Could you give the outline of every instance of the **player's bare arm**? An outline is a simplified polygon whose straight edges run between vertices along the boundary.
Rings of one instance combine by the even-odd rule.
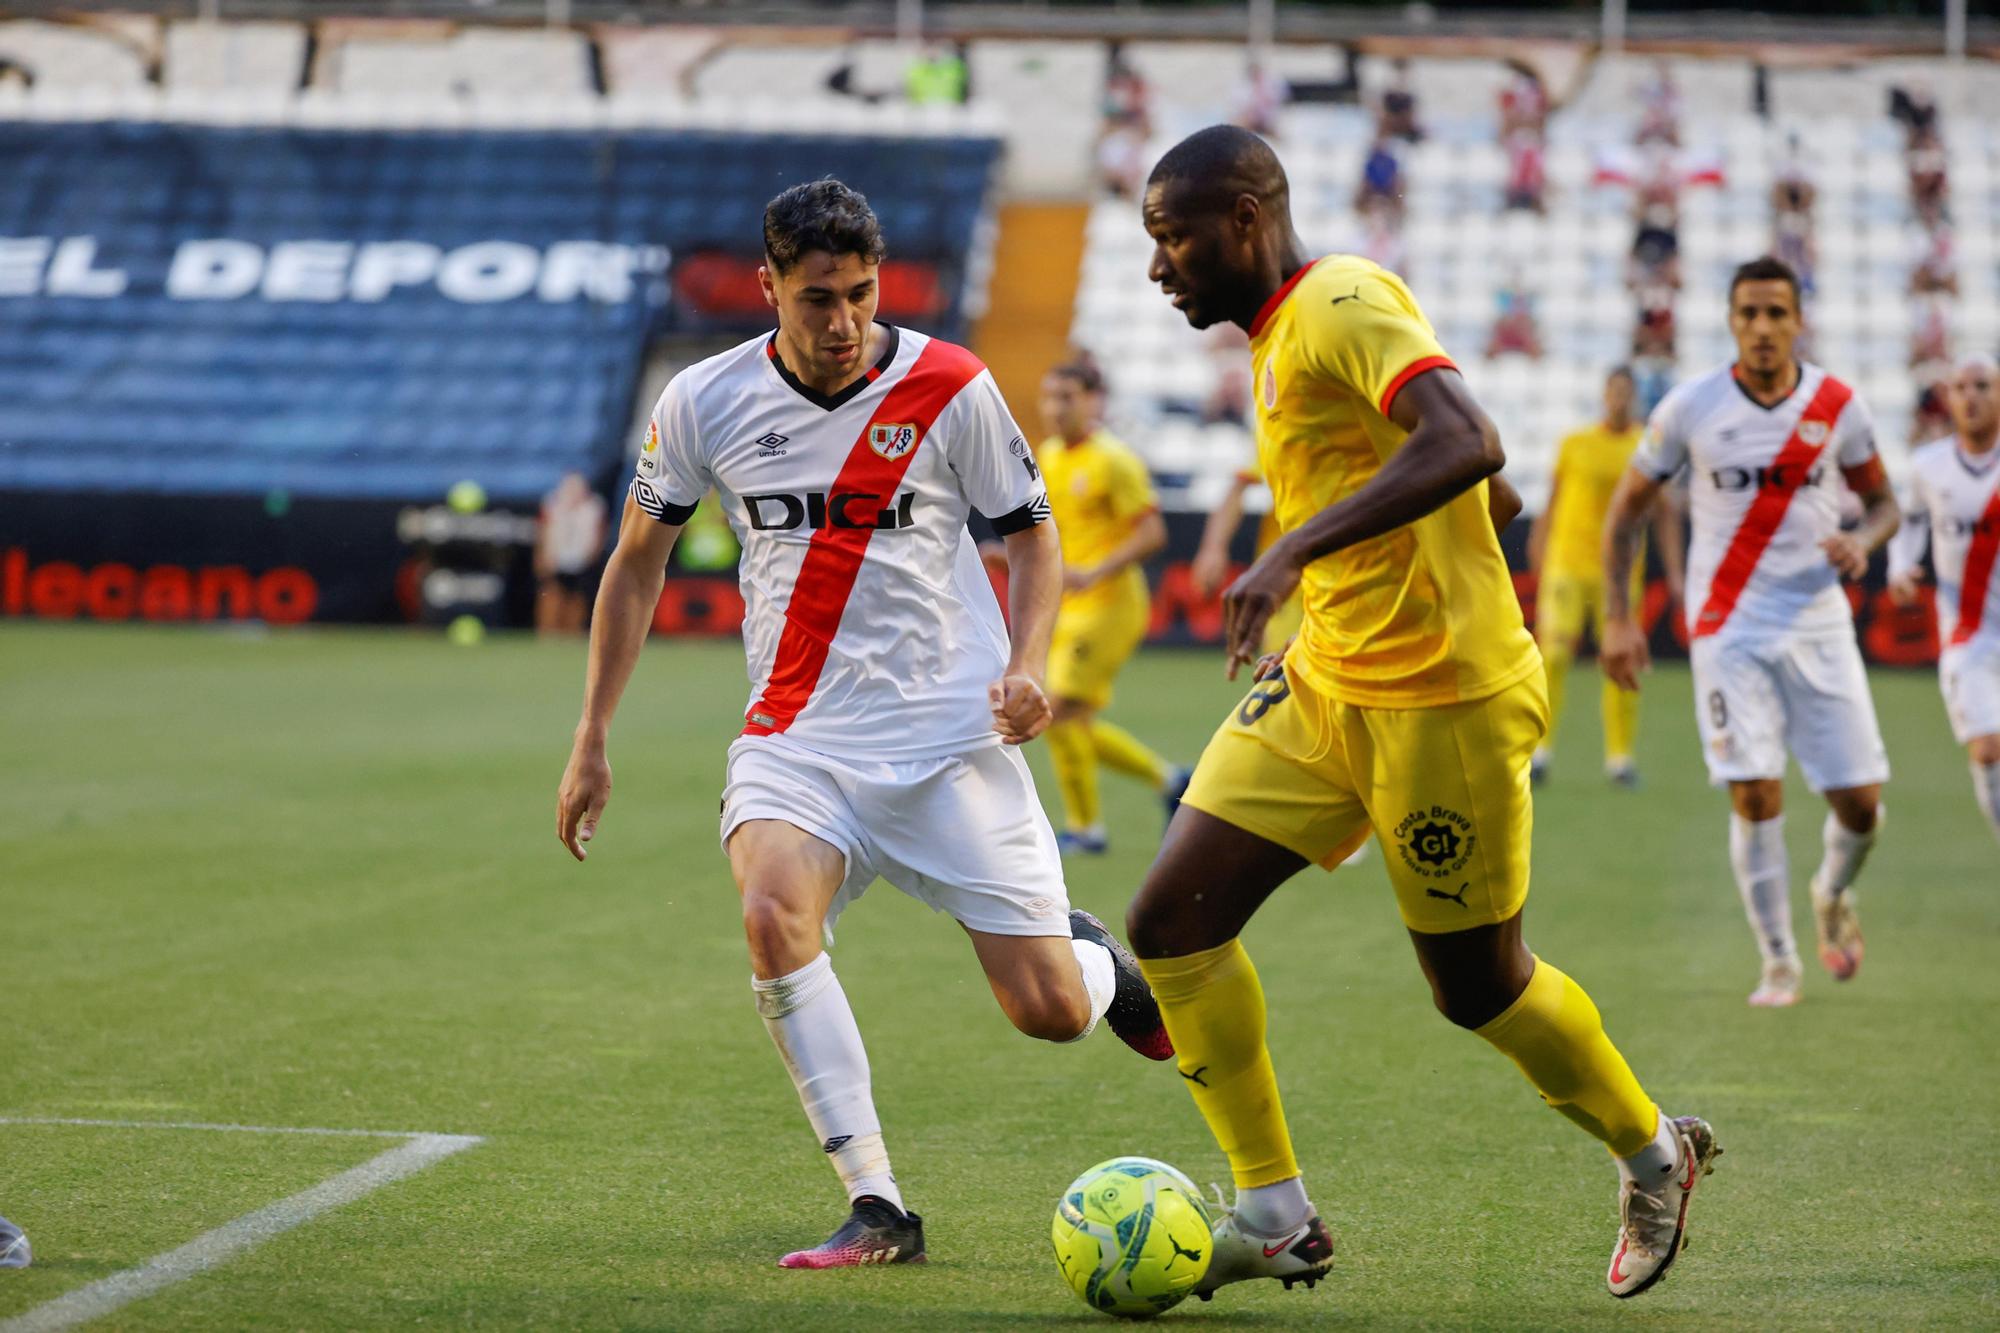
[[[1205,522],[1198,549],[1189,569],[1193,590],[1198,597],[1207,597],[1219,590],[1228,567],[1230,544],[1243,517],[1243,496],[1252,482],[1240,473],[1232,481],[1229,489]]]
[[[1044,690],[1048,653],[1063,586],[1059,536],[1054,522],[1044,521],[1006,535],[1004,542],[1008,571],[1010,657],[1004,675],[988,687],[995,729],[1005,744],[1020,745],[1039,735],[1053,720],[1053,710]]]
[[[1129,566],[1145,560],[1165,549],[1168,542],[1168,531],[1163,516],[1155,509],[1137,519],[1128,535],[1099,561],[1086,566],[1066,566],[1064,572],[1065,587],[1069,591],[1080,591],[1110,579]]]
[[[1487,478],[1488,488],[1488,509],[1496,536],[1501,536],[1525,508],[1521,497],[1502,473],[1496,473]]]
[[[609,726],[640,654],[664,585],[666,561],[682,528],[653,520],[627,495],[617,545],[605,568],[593,614],[583,711],[575,733],[572,751],[558,790],[557,836],[577,860],[583,861],[611,791],[612,775],[606,752]]]
[[[1866,574],[1871,555],[1894,535],[1901,521],[1901,512],[1880,460],[1872,458],[1855,468],[1843,469],[1843,475],[1862,501],[1864,508],[1862,520],[1855,530],[1833,534],[1819,543],[1830,563],[1846,579],[1859,579]]]
[[[1497,431],[1455,370],[1435,367],[1412,378],[1396,396],[1389,417],[1409,435],[1369,482],[1281,537],[1224,593],[1226,672],[1232,680],[1241,665],[1256,661],[1265,624],[1296,588],[1308,563],[1415,521],[1498,472],[1506,462]]]
[[[1549,493],[1540,512],[1532,522],[1527,544],[1527,558],[1530,571],[1540,573],[1548,534],[1550,517],[1555,511],[1561,481],[1557,479],[1552,481]],[[1503,531],[1500,525],[1496,524],[1496,531]]]
[[[1669,596],[1675,605],[1684,602],[1686,539],[1683,523],[1683,511],[1675,491],[1663,486],[1652,511],[1654,545],[1659,554]]]
[[[1605,631],[1600,653],[1600,669],[1622,689],[1638,691],[1640,675],[1649,667],[1649,651],[1630,599],[1630,580],[1649,515],[1654,512],[1665,486],[1636,468],[1628,468],[1621,478],[1608,509],[1604,539],[1604,579]],[[1678,543],[1678,527],[1673,536]]]

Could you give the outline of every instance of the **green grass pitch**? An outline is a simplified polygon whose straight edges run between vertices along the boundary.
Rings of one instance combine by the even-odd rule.
[[[880,884],[845,920],[835,959],[866,1036],[898,1175],[930,1230],[929,1266],[825,1273],[779,1272],[775,1256],[827,1233],[843,1203],[753,1010],[733,891],[714,837],[723,755],[746,690],[735,644],[654,643],[613,734],[616,794],[588,865],[574,865],[553,838],[553,796],[579,699],[582,646],[504,637],[471,650],[403,632],[238,633],[9,625],[0,643],[0,1114],[475,1133],[488,1141],[111,1316],[129,1329],[1110,1327],[1064,1289],[1046,1241],[1055,1194],[1083,1166],[1122,1152],[1158,1155],[1206,1182],[1227,1171],[1170,1067],[1144,1064],[1106,1035],[1072,1049],[1031,1043],[1007,1027],[955,926]],[[1433,1013],[1376,861],[1331,876],[1311,871],[1275,899],[1246,935],[1272,1001],[1271,1041],[1305,1171],[1340,1250],[1332,1279],[1314,1292],[1235,1288],[1166,1316],[1191,1327],[1830,1329],[2000,1325],[2000,967],[2000,853],[1978,818],[1929,673],[1874,676],[1895,773],[1885,834],[1863,881],[1869,958],[1857,981],[1838,987],[1810,964],[1805,1004],[1783,1013],[1747,1009],[1756,961],[1725,862],[1725,801],[1702,782],[1685,672],[1665,666],[1651,677],[1642,735],[1643,790],[1613,791],[1596,778],[1594,684],[1587,667],[1573,684],[1555,783],[1539,795],[1531,943],[1588,987],[1642,1079],[1668,1109],[1707,1115],[1727,1151],[1696,1204],[1690,1252],[1661,1289],[1627,1305],[1603,1291],[1616,1180],[1602,1150],[1544,1107],[1504,1059]],[[383,1142],[0,1124],[0,1205],[35,1241],[37,1266],[0,1275],[0,1322],[369,1158]],[[1112,715],[1188,759],[1239,691],[1221,680],[1217,655],[1158,652],[1132,664]],[[1160,830],[1152,796],[1107,777],[1113,854],[1072,865],[1072,898],[1117,922]],[[1789,832],[1800,930],[1822,808],[1795,786]]]

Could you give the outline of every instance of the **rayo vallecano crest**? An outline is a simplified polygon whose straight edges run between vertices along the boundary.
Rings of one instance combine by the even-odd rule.
[[[1809,420],[1800,423],[1797,432],[1801,440],[1808,445],[1818,446],[1828,437],[1829,425],[1823,421]]]
[[[900,458],[914,447],[918,438],[918,427],[913,423],[880,423],[872,425],[869,430],[869,443],[874,452],[886,459],[893,460]]]

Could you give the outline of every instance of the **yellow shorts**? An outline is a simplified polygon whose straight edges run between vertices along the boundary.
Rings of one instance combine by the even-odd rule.
[[[1052,637],[1047,677],[1047,692],[1052,699],[1072,699],[1098,710],[1109,704],[1115,676],[1137,648],[1147,631],[1150,607],[1146,596],[1120,592],[1103,599],[1067,599],[1059,610]]]
[[[1291,673],[1259,682],[1215,733],[1200,758],[1184,802],[1332,869],[1360,846],[1372,828],[1377,833],[1406,927],[1422,933],[1447,933],[1506,920],[1521,910],[1528,892],[1532,816],[1529,759],[1549,725],[1544,676],[1538,671],[1491,697],[1461,704],[1409,709],[1370,708],[1333,700]]]
[[[1601,647],[1604,624],[1603,578],[1599,572],[1572,572],[1559,566],[1546,566],[1539,581],[1536,597],[1536,639],[1546,655],[1573,656],[1581,643],[1585,626],[1589,627],[1595,640]],[[1636,609],[1644,604],[1644,570],[1636,565],[1631,580],[1630,605]]]

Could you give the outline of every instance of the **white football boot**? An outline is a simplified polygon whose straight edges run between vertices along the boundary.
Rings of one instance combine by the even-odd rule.
[[[1212,1228],[1212,1251],[1208,1271],[1193,1293],[1207,1302],[1217,1289],[1227,1284],[1261,1278],[1277,1279],[1288,1290],[1301,1281],[1309,1289],[1329,1272],[1334,1254],[1330,1234],[1316,1211],[1310,1212],[1304,1222],[1283,1236],[1265,1237],[1242,1228],[1233,1209],[1222,1205],[1220,1188],[1216,1188],[1219,1219]]]
[[[1863,959],[1864,946],[1853,888],[1838,894],[1824,893],[1816,877],[1811,886],[1811,899],[1814,911],[1819,955],[1823,964],[1835,979],[1844,981],[1854,977]]]
[[[1796,959],[1765,963],[1758,987],[1748,996],[1748,1004],[1754,1007],[1787,1007],[1799,1003],[1802,971]]]
[[[1643,1293],[1662,1279],[1685,1244],[1689,1204],[1696,1184],[1713,1170],[1713,1161],[1721,1152],[1711,1127],[1699,1117],[1687,1116],[1673,1118],[1680,1153],[1674,1171],[1651,1192],[1636,1181],[1623,1181],[1620,1196],[1621,1223],[1618,1240],[1607,1274],[1607,1286],[1614,1297],[1627,1298]]]

